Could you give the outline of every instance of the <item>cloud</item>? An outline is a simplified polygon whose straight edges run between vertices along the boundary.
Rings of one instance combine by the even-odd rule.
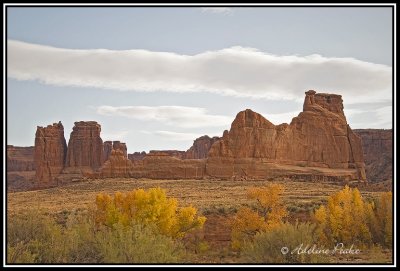
[[[102,132],[102,137],[103,141],[117,141],[115,140],[123,141],[127,138],[126,137],[129,133],[130,132],[125,130],[123,131],[106,132]]]
[[[165,131],[160,130],[158,131],[140,131],[145,134],[155,135],[163,138],[164,139],[171,141],[192,141],[197,138],[201,136],[202,136],[202,134],[186,133],[181,132]]]
[[[232,121],[232,117],[208,114],[205,108],[177,106],[117,106],[119,107],[104,105],[97,107],[96,112],[101,115],[110,116],[120,116],[145,121],[154,121],[173,126],[186,128],[207,127],[218,127],[229,126]]]
[[[385,65],[371,63],[349,58],[324,57],[319,55],[299,56],[295,55],[283,56],[269,54],[252,48],[235,47],[214,51],[208,51],[191,56],[165,52],[156,52],[144,50],[127,50],[117,51],[102,49],[91,49],[85,50],[65,49],[8,40],[7,55],[8,59],[7,66],[8,77],[20,80],[37,80],[45,84],[60,86],[75,86],[100,88],[125,91],[156,91],[185,93],[190,92],[207,92],[230,96],[275,99],[303,99],[305,90],[314,89],[318,92],[340,93],[346,102],[377,102],[391,97],[392,79],[392,68]]]
[[[232,8],[222,7],[215,7],[213,8],[201,8],[202,12],[218,14],[231,14],[233,13],[233,9]]]
[[[354,108],[346,109],[344,111],[348,122],[353,129],[365,129],[369,128],[376,129],[393,129],[392,112],[392,105],[386,106],[369,109]]]

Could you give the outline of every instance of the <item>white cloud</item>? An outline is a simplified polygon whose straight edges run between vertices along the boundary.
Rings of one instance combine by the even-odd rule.
[[[233,9],[232,8],[222,7],[216,7],[212,8],[201,8],[202,12],[210,13],[221,14],[231,14],[233,13]]]
[[[350,58],[331,58],[318,55],[302,56],[281,56],[264,53],[252,48],[233,47],[217,51],[208,51],[193,56],[143,50],[131,50],[117,51],[101,49],[82,50],[66,49],[31,44],[8,39],[7,63],[8,77],[20,80],[37,80],[46,84],[62,86],[79,86],[131,91],[202,92],[202,91],[231,96],[276,99],[303,99],[305,90],[314,89],[318,92],[340,93],[346,102],[375,102],[391,97],[391,83],[392,67],[366,62]]]
[[[386,129],[390,129],[393,127],[392,114],[392,106],[385,106],[372,109],[359,109],[361,108],[345,109],[344,111],[348,122],[353,129],[368,129],[366,128],[380,129],[384,128]]]
[[[103,141],[122,141],[126,140],[126,137],[129,133],[130,132],[125,130],[123,131],[118,131],[110,132],[106,131],[101,133],[101,138],[102,136]]]
[[[232,117],[208,114],[206,109],[194,107],[174,106],[120,106],[118,107],[105,105],[103,106],[98,106],[96,112],[99,114],[109,116],[120,116],[145,121],[154,121],[173,126],[186,128],[207,127],[221,127],[226,126],[228,127],[233,120]]]
[[[173,141],[192,141],[201,136],[202,136],[202,134],[186,133],[181,132],[165,131],[160,130],[158,131],[140,131],[145,134],[155,135],[160,137],[166,140]]]

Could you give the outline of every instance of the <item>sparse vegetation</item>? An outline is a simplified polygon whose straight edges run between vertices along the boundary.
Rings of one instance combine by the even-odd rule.
[[[297,253],[296,248],[303,244],[304,246],[309,245],[313,245],[317,241],[314,236],[315,225],[308,222],[306,223],[300,223],[296,222],[295,224],[285,223],[274,229],[262,232],[256,234],[253,241],[244,243],[241,252],[241,258],[242,262],[263,263],[306,263],[327,262],[330,260],[324,255],[319,254]],[[287,248],[288,253],[282,253],[281,248]]]

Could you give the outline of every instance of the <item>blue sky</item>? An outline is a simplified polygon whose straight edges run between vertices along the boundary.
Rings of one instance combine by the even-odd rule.
[[[262,114],[274,123],[288,122],[300,112],[305,91],[312,88],[319,92],[339,93],[343,96],[347,118],[352,128],[392,128],[391,112],[392,20],[390,8],[232,8],[228,9],[172,8],[36,8],[8,8],[7,19],[8,59],[8,81],[7,92],[8,144],[23,146],[33,145],[36,126],[43,126],[62,120],[67,141],[75,120],[95,120],[102,124],[102,140],[120,140],[127,143],[128,152],[156,149],[188,149],[196,137],[203,135],[222,135],[239,111],[249,108]]]

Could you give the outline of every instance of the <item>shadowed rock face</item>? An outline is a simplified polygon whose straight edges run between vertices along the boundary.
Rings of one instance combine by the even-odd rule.
[[[93,121],[82,121],[78,122],[75,122],[75,126],[74,126],[69,139],[68,148],[65,166],[68,167],[86,167],[90,168],[94,170],[99,168],[102,166],[104,157],[103,154],[103,142],[100,136],[101,126],[97,122]]]
[[[34,155],[34,146],[28,147],[18,147],[11,145],[7,145],[7,172],[22,171],[31,171],[35,170]]]
[[[317,167],[337,169],[357,169],[356,177],[361,180],[366,180],[361,140],[357,135],[352,132],[346,121],[343,110],[343,103],[340,95],[328,94],[318,94],[310,89],[306,94],[303,111],[288,124],[274,125],[262,116],[248,109],[238,113],[232,124],[229,132],[225,131],[222,139],[212,146],[208,154],[207,167],[207,174],[218,177],[225,177],[241,175],[265,177],[266,173],[262,168],[262,163],[274,163],[307,167]]]
[[[375,182],[389,180],[393,178],[392,174],[393,166],[393,158],[392,149],[393,151],[392,129],[385,130],[383,129],[355,129],[354,132],[361,137],[366,167],[366,172],[368,181]]]
[[[219,140],[219,137],[214,137],[210,138],[210,137],[206,135],[195,139],[195,140],[191,148],[186,151],[184,158],[187,159],[202,159],[207,158],[209,150],[214,143]]]
[[[55,123],[46,127],[37,127],[35,139],[34,156],[36,171],[35,179],[38,187],[47,187],[58,184],[55,180],[62,170],[64,166],[67,148],[64,136],[64,128],[60,121],[59,123]]]

